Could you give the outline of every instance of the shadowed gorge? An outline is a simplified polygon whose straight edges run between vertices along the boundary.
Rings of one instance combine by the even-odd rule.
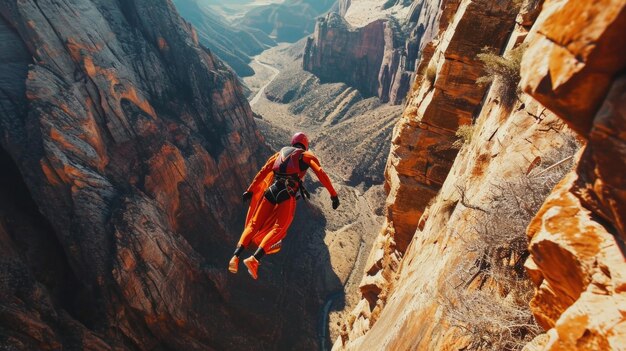
[[[338,288],[325,262],[321,235],[302,229],[307,236],[294,236],[293,250],[281,256],[292,269],[285,275],[268,260],[265,285],[255,285],[243,278],[228,277],[224,268],[241,226],[243,211],[240,195],[269,151],[258,132],[235,74],[199,44],[196,31],[179,17],[170,1],[145,2],[87,1],[54,1],[5,2],[0,4],[2,47],[0,57],[1,127],[7,182],[17,185],[7,196],[18,196],[29,202],[27,207],[13,209],[5,215],[29,218],[33,228],[3,223],[3,247],[9,259],[3,273],[3,321],[0,336],[3,346],[20,349],[130,349],[163,350],[249,349],[258,344],[265,349],[310,348],[317,343],[316,319],[323,297]],[[314,209],[302,208],[312,218],[325,225]],[[251,324],[255,325],[247,336],[239,332]],[[17,174],[22,174],[28,191],[23,188]],[[44,271],[39,260],[51,262]],[[321,275],[327,283],[316,283]]]

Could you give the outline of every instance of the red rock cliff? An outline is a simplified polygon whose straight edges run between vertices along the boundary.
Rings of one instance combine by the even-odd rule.
[[[319,77],[322,82],[333,82],[342,81],[356,88],[365,96],[372,96],[377,94],[378,86],[378,75],[385,50],[385,43],[389,41],[393,42],[392,33],[386,21],[380,20],[371,23],[361,28],[352,28],[344,18],[335,13],[329,13],[325,18],[317,20],[314,37],[308,38],[303,59],[303,68]]]
[[[332,12],[322,19],[318,19],[314,35],[308,39],[303,58],[303,68],[315,74],[324,82],[343,82],[356,88],[365,96],[377,96],[384,102],[399,104],[403,102],[414,78],[416,61],[421,57],[421,49],[435,36],[438,22],[441,15],[437,2],[422,0],[411,3],[394,4],[408,9],[406,18],[398,18],[391,16],[374,20],[360,27],[353,27],[343,17],[351,6],[351,1],[340,1],[340,15]],[[372,12],[382,11],[382,8],[371,8]],[[444,12],[443,17],[445,22],[448,14]]]
[[[546,1],[529,39],[529,48],[522,64],[523,87],[530,94],[560,117],[588,142],[578,159],[578,165],[554,190],[528,228],[531,255],[526,265],[537,288],[531,306],[537,320],[548,333],[537,338],[533,344],[536,349],[549,350],[620,350],[626,345],[626,294],[624,277],[626,273],[624,242],[626,238],[626,180],[623,173],[626,168],[626,136],[624,127],[626,120],[626,38],[626,6],[623,1]]]
[[[0,223],[2,247],[0,299],[0,341],[12,349],[86,349],[179,350],[313,348],[316,344],[316,311],[323,292],[316,290],[315,279],[299,281],[314,269],[313,258],[291,265],[293,274],[268,272],[266,284],[260,287],[244,277],[226,277],[225,265],[236,240],[243,210],[239,196],[268,152],[258,134],[249,106],[233,73],[198,43],[196,32],[179,17],[170,1],[110,1],[106,0],[40,1],[5,1],[0,4],[0,123],[3,169],[20,169],[18,175],[4,183],[3,191],[24,179],[24,190],[17,193],[20,198],[33,198],[20,223],[44,223],[38,227]],[[21,210],[6,209],[0,216],[8,219]],[[46,266],[35,261],[39,258],[61,263]],[[313,254],[305,247],[300,255]],[[286,263],[294,258],[285,253]],[[21,237],[34,237],[26,242]]]
[[[418,76],[403,118],[396,127],[387,172],[389,210],[386,223],[370,254],[361,285],[362,300],[346,321],[333,349],[419,350],[498,349],[553,350],[621,350],[625,344],[623,275],[626,271],[624,256],[623,203],[624,136],[620,133],[624,118],[625,8],[622,1],[564,1],[524,2],[519,14],[505,10],[496,16],[485,2],[463,1],[456,4],[448,3],[452,21],[423,52],[424,77]],[[501,38],[503,57],[528,45],[520,69],[523,89],[509,107],[501,89],[502,82],[495,81],[484,98],[474,82],[481,74],[482,63],[473,60],[481,47],[469,43],[482,35],[478,33],[465,37],[473,29],[494,28],[489,37]],[[449,146],[456,125],[473,123],[457,156]],[[573,130],[586,145],[576,154]],[[491,27],[494,17],[511,24],[498,28]],[[497,242],[502,233],[515,233],[516,237]],[[506,311],[517,318],[515,323],[500,317]],[[494,262],[505,267],[506,275],[494,270]],[[448,150],[446,162],[438,161],[443,151]],[[576,165],[570,174],[567,170],[573,159]],[[517,254],[511,254],[514,245],[520,246]],[[506,282],[515,281],[514,290]],[[495,261],[487,258],[497,252]],[[510,337],[506,344],[497,343]]]

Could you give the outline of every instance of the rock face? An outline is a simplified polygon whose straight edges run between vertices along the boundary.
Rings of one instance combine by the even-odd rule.
[[[626,236],[624,221],[626,217],[626,184],[622,173],[626,166],[625,139],[623,130],[626,119],[626,79],[623,74],[626,63],[626,41],[622,35],[626,30],[626,5],[619,1],[594,2],[590,1],[566,2],[547,1],[529,39],[530,45],[523,62],[522,73],[524,89],[548,108],[552,110],[589,142],[580,156],[577,168],[561,182],[553,192],[528,228],[531,255],[526,265],[537,288],[531,307],[539,323],[547,330],[548,337],[534,342],[544,350],[589,349],[622,349],[626,343],[625,322],[623,316],[626,310],[624,243]]]
[[[330,13],[323,19],[319,19],[316,25],[314,36],[309,38],[306,45],[303,60],[303,68],[319,77],[322,82],[334,82],[341,81],[356,88],[365,96],[375,96],[378,88],[378,76],[385,49],[385,42],[393,39],[385,36],[393,35],[386,22],[381,20],[373,22],[362,28],[354,29],[339,15],[335,13]]]
[[[424,48],[417,70],[416,84],[402,119],[396,127],[387,172],[389,190],[387,223],[370,253],[361,285],[362,300],[347,319],[333,349],[422,350],[494,349],[491,338],[472,339],[489,329],[480,326],[480,315],[494,321],[511,301],[525,301],[514,312],[525,317],[520,321],[525,327],[516,334],[517,341],[505,348],[532,350],[621,350],[626,345],[623,314],[626,309],[623,278],[626,271],[623,229],[623,199],[624,139],[622,129],[625,108],[624,39],[626,9],[623,2],[562,1],[528,2],[523,5],[508,41],[507,37],[513,26],[503,25],[488,35],[504,46],[497,51],[507,53],[524,42],[528,47],[521,65],[522,86],[527,95],[520,92],[512,106],[505,105],[497,80],[483,99],[482,93],[471,91],[480,72],[480,63],[469,64],[480,48],[463,39],[474,27],[484,31],[494,18],[512,20],[516,14],[506,11],[492,18],[493,8],[475,1],[447,2],[442,18],[452,19],[449,26],[441,19],[442,34]],[[534,287],[534,297],[529,301],[504,289],[493,276],[476,283],[475,278],[492,268],[481,265],[483,252],[473,241],[485,227],[501,221],[511,222],[518,217],[494,217],[494,194],[500,194],[512,181],[527,185],[503,206],[532,200],[533,206],[522,206],[529,218],[517,228],[522,238],[527,234],[529,250],[509,259],[522,283]],[[475,122],[458,155],[447,146],[457,125]],[[587,143],[579,153],[570,147],[573,131]],[[449,150],[445,162],[433,160],[443,150]],[[572,162],[576,161],[572,172],[563,166]],[[486,249],[500,250],[489,241]],[[459,278],[476,272],[469,281]],[[531,186],[523,179],[538,182]],[[546,182],[558,185],[545,188]],[[466,89],[455,98],[448,97]],[[471,40],[482,35],[475,32]],[[427,199],[437,194],[428,205]]]
[[[457,2],[420,0],[412,2],[398,1],[379,8],[371,8],[372,4],[361,4],[362,1],[340,1],[339,6],[339,14],[331,13],[322,19],[318,19],[314,34],[307,43],[303,59],[303,68],[315,74],[324,82],[343,82],[358,89],[365,96],[377,96],[384,102],[399,104],[405,99],[415,75],[417,62],[421,57],[424,47],[438,33],[439,17],[448,23],[450,12],[454,12]],[[384,11],[390,8],[394,10],[388,13]],[[440,11],[441,7],[448,10]]]
[[[484,74],[482,64],[476,57],[483,47],[493,44],[498,51],[505,46],[508,35],[514,24],[516,13],[507,3],[475,2],[447,2],[441,13],[439,38],[425,48],[417,70],[423,74],[418,75],[402,118],[396,125],[392,139],[392,146],[386,169],[387,209],[387,220],[369,256],[361,286],[362,298],[367,301],[365,312],[355,310],[336,346],[355,350],[367,345],[373,349],[415,348],[417,344],[422,349],[438,349],[444,345],[446,328],[425,322],[436,313],[437,291],[444,281],[423,282],[419,279],[449,275],[458,254],[454,248],[447,248],[452,239],[447,239],[444,226],[450,215],[447,210],[439,210],[431,230],[423,227],[424,242],[434,242],[433,250],[420,256],[419,248],[408,249],[414,240],[420,217],[427,221],[423,212],[447,180],[449,184],[445,195],[440,196],[447,203],[459,202],[458,186],[471,187],[471,183],[481,184],[485,177],[475,179],[464,175],[472,166],[458,166],[455,175],[447,175],[459,151],[453,144],[456,139],[455,132],[459,126],[471,124],[480,112],[486,87],[476,87],[475,80]],[[415,308],[403,313],[406,321],[402,326],[392,327],[390,318],[408,303],[409,290],[417,288],[415,284],[430,284],[425,293],[415,297]],[[465,155],[464,162],[474,162],[480,167],[509,168],[509,164],[484,164],[485,155],[477,150],[473,156]],[[503,107],[498,113],[483,109],[487,125],[494,124],[509,113]],[[421,325],[423,339],[401,340],[401,333],[411,333],[410,325]],[[406,275],[403,267],[419,259],[425,270],[410,268],[411,273]],[[530,125],[527,114],[523,113],[516,118]],[[550,146],[539,147],[538,153],[548,152]],[[394,298],[394,307],[385,307],[390,298]],[[502,133],[513,135],[518,132],[505,129]],[[384,330],[390,331],[393,337],[383,337]],[[515,154],[513,145],[504,155]],[[396,298],[396,288],[405,291]],[[386,321],[378,328],[378,321],[384,317]],[[493,97],[494,105],[498,104],[498,97]],[[493,129],[480,133],[495,133]],[[396,279],[411,280],[399,283]],[[441,257],[437,257],[443,251],[447,252]],[[536,103],[530,110],[537,109]]]
[[[287,275],[277,269],[261,270],[267,279],[261,287],[243,276],[226,276],[225,265],[239,233],[242,209],[240,195],[269,151],[263,144],[236,76],[219,60],[199,46],[197,33],[179,17],[171,1],[111,1],[107,0],[41,1],[4,1],[0,6],[0,117],[2,169],[12,169],[15,176],[3,186],[3,193],[23,179],[25,186],[17,195],[31,200],[24,210],[10,208],[11,201],[2,198],[0,233],[2,252],[0,266],[0,343],[10,349],[234,350],[241,349],[311,349],[317,345],[315,324],[317,309],[325,292],[316,290],[315,270],[326,263],[312,247],[323,247],[309,237],[293,241],[294,252],[280,256],[291,269]]]
[[[476,87],[475,80],[483,74],[482,63],[475,57],[484,46],[498,48],[504,45],[508,32],[513,25],[515,16],[508,6],[474,2],[460,8],[449,28],[443,35],[429,62],[421,61],[421,65],[431,71],[425,73],[410,96],[403,119],[396,125],[386,172],[389,195],[387,202],[389,229],[400,252],[404,252],[416,229],[418,221],[428,203],[436,194],[445,180],[457,152],[452,144],[456,138],[454,134],[459,126],[471,124],[481,103],[487,87]],[[459,4],[451,3],[447,5],[456,8]]]
[[[342,16],[345,16],[351,4],[351,0],[339,0],[337,4],[338,10],[337,12]]]

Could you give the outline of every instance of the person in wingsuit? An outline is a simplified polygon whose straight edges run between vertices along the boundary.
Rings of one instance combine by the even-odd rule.
[[[277,253],[281,247],[282,241],[285,236],[294,216],[298,191],[301,197],[310,197],[304,186],[302,181],[310,167],[330,194],[333,209],[337,209],[339,205],[339,199],[329,177],[323,170],[317,157],[309,150],[309,140],[304,133],[299,132],[292,137],[291,146],[284,147],[277,153],[270,157],[255,177],[248,189],[242,195],[244,201],[251,200],[246,220],[246,224],[229,265],[229,271],[237,274],[239,263],[239,258],[245,249],[252,243],[257,247],[256,253],[243,261],[253,279],[258,279],[258,272],[259,262],[264,255]]]

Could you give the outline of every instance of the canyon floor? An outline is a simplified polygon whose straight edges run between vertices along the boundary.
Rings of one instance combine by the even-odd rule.
[[[393,125],[401,113],[401,106],[380,105],[377,98],[361,99],[355,90],[342,84],[319,84],[315,77],[300,67],[304,41],[293,44],[281,44],[255,57],[251,65],[257,74],[243,79],[250,91],[248,98],[255,114],[257,124],[268,144],[276,151],[287,144],[291,135],[298,131],[306,131],[312,142],[311,150],[318,155],[323,167],[329,174],[339,193],[341,205],[337,211],[332,210],[328,194],[311,174],[307,181],[312,197],[309,205],[299,202],[299,206],[315,206],[321,210],[326,219],[324,242],[328,247],[332,269],[343,285],[343,290],[330,294],[325,304],[321,306],[320,335],[326,341],[321,343],[323,350],[328,346],[327,342],[337,338],[340,319],[358,303],[357,294],[365,263],[373,241],[382,225],[385,194],[382,183],[390,136]],[[292,228],[285,243],[289,246],[289,236],[299,235]]]

